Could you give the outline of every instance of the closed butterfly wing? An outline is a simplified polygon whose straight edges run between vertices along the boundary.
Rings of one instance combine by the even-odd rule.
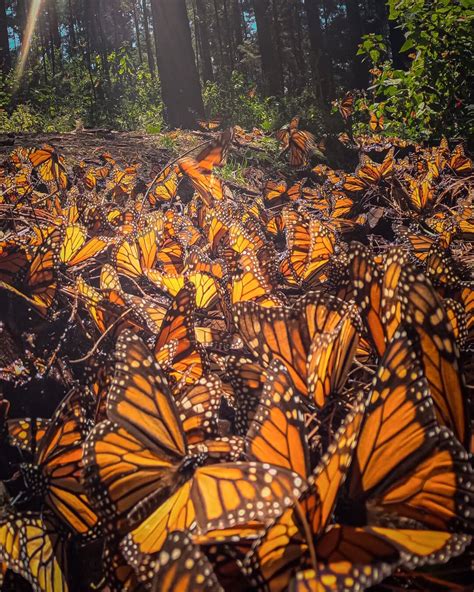
[[[69,588],[68,583],[66,543],[61,537],[57,524],[46,515],[42,515],[38,513],[16,513],[4,510],[0,518],[0,558],[7,568],[23,577],[31,586],[33,592],[68,592]]]

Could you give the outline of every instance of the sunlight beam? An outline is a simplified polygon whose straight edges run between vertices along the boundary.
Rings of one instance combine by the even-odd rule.
[[[43,3],[43,0],[32,0],[29,11],[26,25],[20,50],[20,55],[15,68],[13,88],[15,92],[17,90],[22,79],[26,63],[31,46],[38,19],[38,15]]]

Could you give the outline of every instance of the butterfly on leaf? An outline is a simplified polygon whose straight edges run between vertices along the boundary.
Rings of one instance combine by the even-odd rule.
[[[354,96],[351,92],[347,92],[345,96],[339,101],[336,101],[336,105],[343,119],[347,122],[352,115],[354,111]]]
[[[382,115],[378,116],[376,113],[372,112],[370,114],[369,127],[372,132],[378,132],[384,129],[384,116]]]

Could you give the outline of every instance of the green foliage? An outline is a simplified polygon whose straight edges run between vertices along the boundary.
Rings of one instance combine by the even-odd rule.
[[[70,56],[66,61],[56,54],[54,71],[49,57],[42,65],[33,61],[17,84],[13,78],[13,74],[0,81],[0,105],[5,111],[0,120],[3,129],[15,132],[27,131],[66,132],[74,129],[79,119],[88,127],[104,126],[122,130],[138,130],[150,133],[160,133],[164,127],[163,112],[159,81],[152,78],[147,67],[143,65],[136,65],[134,57],[127,48],[109,54],[105,62],[98,56],[90,66],[85,65],[82,55]]]
[[[256,93],[254,87],[246,83],[242,74],[234,71],[229,80],[209,83],[204,88],[203,97],[206,109],[211,117],[221,116],[226,124],[238,124],[245,128],[256,126],[266,131],[273,129],[276,125],[278,114],[276,109],[272,102],[271,98],[263,99]]]
[[[210,117],[222,117],[225,124],[238,124],[246,129],[250,129],[255,126],[265,131],[272,131],[287,123],[297,114],[302,116],[305,128],[320,134],[326,130],[326,113],[320,106],[314,90],[308,86],[299,93],[289,93],[281,97],[273,97],[263,98],[255,91],[255,87],[245,82],[243,75],[234,71],[230,80],[209,83],[205,86],[203,96],[206,109]]]
[[[389,0],[390,18],[397,21],[402,28],[406,40],[402,48],[410,62],[407,70],[395,69],[384,40],[379,34],[365,36],[358,52],[373,64],[374,79],[371,87],[372,103],[368,105],[370,110],[386,116],[386,129],[395,133],[402,133],[411,138],[450,136],[468,136],[473,133],[474,107],[470,102],[470,89],[473,81],[472,24],[474,13],[471,2],[467,0]],[[390,120],[402,122],[390,127]]]

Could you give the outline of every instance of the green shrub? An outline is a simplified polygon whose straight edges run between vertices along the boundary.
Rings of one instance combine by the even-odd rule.
[[[403,30],[406,40],[402,48],[411,62],[407,70],[395,69],[386,45],[380,35],[366,35],[358,53],[373,64],[374,80],[370,88],[371,96],[368,106],[369,110],[385,115],[387,131],[403,134],[414,139],[445,136],[471,136],[473,131],[473,106],[470,100],[470,91],[473,80],[472,23],[474,12],[470,0],[389,0],[390,18],[397,21]]]

